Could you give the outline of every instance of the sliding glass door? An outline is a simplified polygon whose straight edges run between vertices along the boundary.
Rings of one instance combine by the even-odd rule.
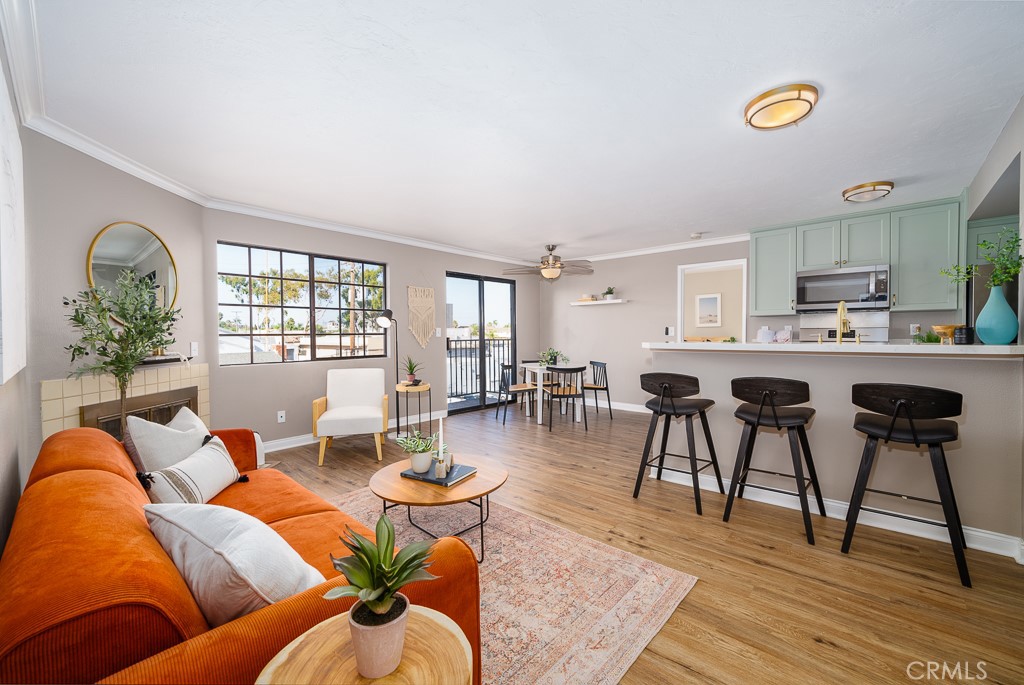
[[[511,280],[467,274],[448,272],[446,281],[447,399],[449,413],[482,408],[496,402],[502,364],[513,364],[515,360],[515,283]]]

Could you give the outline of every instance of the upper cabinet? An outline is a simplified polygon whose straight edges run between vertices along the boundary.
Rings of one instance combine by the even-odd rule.
[[[1009,227],[1017,230],[1019,226],[1019,215],[1002,217],[968,222],[967,228],[966,251],[966,263],[970,265],[984,265],[989,263],[982,256],[983,251],[977,247],[978,243],[984,240],[998,244],[999,240],[999,235],[1004,229]]]
[[[796,226],[797,256],[797,271],[802,271],[883,264],[888,264],[890,259],[890,213],[888,213]]]
[[[948,203],[940,205],[894,212],[891,215],[891,259],[890,290],[892,298],[891,309],[896,311],[945,310],[957,308],[957,286],[939,271],[958,262],[959,203]]]
[[[750,316],[795,314],[796,262],[796,228],[790,227],[750,233]]]

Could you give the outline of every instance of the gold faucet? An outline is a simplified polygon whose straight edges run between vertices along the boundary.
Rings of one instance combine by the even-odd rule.
[[[851,331],[850,322],[847,316],[847,307],[845,301],[839,301],[837,309],[837,323],[836,327],[837,335],[837,344],[841,344],[843,341],[843,334]]]

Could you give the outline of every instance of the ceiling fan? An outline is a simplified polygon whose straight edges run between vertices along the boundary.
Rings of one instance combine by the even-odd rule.
[[[503,275],[523,275],[538,274],[548,281],[557,280],[563,273],[567,275],[587,275],[593,273],[593,268],[590,261],[585,260],[568,260],[564,261],[553,252],[558,246],[551,244],[546,246],[548,254],[541,258],[540,264],[536,266],[518,267],[504,270]]]

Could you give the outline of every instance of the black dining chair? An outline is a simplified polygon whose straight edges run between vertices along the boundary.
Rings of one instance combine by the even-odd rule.
[[[608,406],[609,418],[613,419],[607,375],[607,362],[590,361],[592,372],[591,376],[592,380],[588,383],[584,383],[584,390],[589,390],[594,392],[594,396],[595,412],[599,414],[598,394],[599,390],[605,392]]]
[[[542,389],[548,405],[549,431],[552,431],[553,419],[552,403],[555,399],[559,400],[560,411],[569,411],[570,404],[572,409],[571,415],[574,419],[577,399],[581,400],[585,430],[588,430],[585,395],[583,388],[583,378],[587,367],[562,367],[548,366],[548,373],[553,385],[543,387]]]
[[[962,585],[972,587],[964,551],[966,542],[942,444],[958,440],[958,423],[948,419],[962,414],[962,394],[953,391],[922,386],[880,383],[861,383],[852,385],[852,403],[868,412],[858,412],[854,419],[854,429],[864,434],[866,439],[858,474],[851,496],[846,528],[841,551],[848,554],[860,510],[943,526],[935,521],[863,506],[864,495],[868,492],[941,505]],[[867,487],[879,446],[879,440],[887,444],[891,442],[914,445],[917,449],[927,448],[940,500],[934,500]]]
[[[513,397],[518,398],[524,396],[532,398],[535,391],[534,386],[526,383],[514,384],[515,370],[514,365],[502,364],[500,372],[498,398],[496,406],[495,419],[503,404],[504,410],[501,423],[505,426],[509,402]],[[531,416],[532,403],[527,401],[527,416]]]

